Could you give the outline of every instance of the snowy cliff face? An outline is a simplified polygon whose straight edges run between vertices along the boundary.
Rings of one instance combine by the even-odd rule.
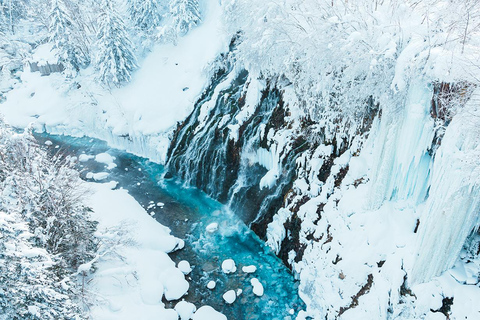
[[[478,162],[479,142],[477,111],[478,100],[476,91],[447,127],[449,116],[439,116],[435,110],[441,95],[434,84],[423,81],[411,82],[406,93],[390,101],[396,107],[382,106],[368,98],[365,115],[355,135],[341,140],[326,134],[325,122],[314,121],[299,108],[300,103],[292,92],[290,83],[280,79],[260,80],[243,70],[230,67],[220,71],[190,117],[178,127],[169,152],[167,166],[170,173],[178,176],[188,184],[199,187],[215,198],[230,205],[300,278],[302,298],[308,303],[308,314],[316,318],[357,318],[373,314],[375,318],[420,318],[431,316],[454,296],[458,295],[457,300],[478,298],[479,291],[468,297],[453,292],[460,286],[450,275],[429,282],[457,263],[460,269],[465,267],[459,259],[463,247],[470,244],[478,226]],[[458,308],[452,307],[455,315],[469,313]],[[456,276],[461,283],[467,279]]]
[[[468,66],[479,43],[477,34],[469,29],[450,25],[459,16],[448,14],[452,5],[476,21],[479,13],[469,5],[452,1],[422,3],[415,7],[389,0],[373,6],[346,3],[329,5],[289,2],[289,6],[266,5],[259,8],[248,2],[231,1],[225,4],[225,11],[248,15],[226,14],[230,30],[240,30],[240,40],[233,51],[234,65],[219,84],[215,82],[187,120],[179,126],[170,148],[168,167],[170,171],[236,209],[251,226],[298,276],[301,282],[300,291],[308,306],[306,314],[318,319],[419,318],[464,317],[479,313],[474,301],[480,297],[478,285],[479,168],[478,93],[474,68]],[[449,33],[458,35],[459,42],[446,41]],[[312,20],[305,12],[318,13],[320,20]]]
[[[306,314],[318,319],[359,319],[477,317],[479,293],[479,168],[480,143],[479,84],[480,12],[477,0],[296,1],[225,0],[204,2],[205,19],[202,25],[184,37],[173,36],[172,42],[149,47],[153,51],[139,63],[141,68],[132,75],[132,82],[121,89],[103,89],[94,84],[95,71],[89,67],[70,80],[57,73],[46,78],[29,72],[20,72],[21,63],[12,58],[2,65],[2,110],[10,122],[21,127],[33,121],[46,131],[95,136],[165,164],[170,173],[232,207],[293,271],[301,281],[300,292],[308,307]],[[154,42],[151,32],[138,25],[142,31],[135,43]],[[1,56],[12,55],[15,40],[2,45]],[[161,39],[172,36],[170,28],[162,28]],[[236,37],[228,50],[224,38]],[[223,51],[228,51],[212,65],[211,61]]]

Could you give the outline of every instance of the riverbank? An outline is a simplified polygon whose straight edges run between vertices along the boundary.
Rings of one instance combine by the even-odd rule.
[[[208,304],[231,319],[293,319],[305,306],[298,296],[298,285],[289,271],[275,255],[241,221],[237,216],[198,190],[184,187],[176,181],[161,179],[163,167],[148,160],[109,147],[105,142],[94,139],[63,136],[52,136],[41,134],[36,137],[43,144],[48,144],[51,151],[65,153],[78,158],[81,176],[86,179],[94,192],[90,205],[100,223],[99,229],[106,229],[119,235],[117,247],[122,259],[109,258],[98,262],[98,269],[87,282],[92,286],[90,290],[106,302],[92,310],[93,319],[124,319],[145,309],[145,319],[152,319],[161,315],[170,316],[166,310],[178,309],[179,298],[188,300],[190,311]],[[231,258],[236,268],[225,269],[224,262]],[[179,268],[187,275],[179,274]],[[177,293],[171,297],[172,290]]]

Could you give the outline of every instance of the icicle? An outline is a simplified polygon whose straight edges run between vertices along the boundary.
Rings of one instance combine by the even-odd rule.
[[[418,203],[423,201],[426,195],[431,158],[427,151],[431,146],[434,135],[434,123],[429,114],[432,90],[422,83],[413,83],[410,87],[403,110],[399,112],[392,106],[386,107],[378,134],[371,135],[377,138],[374,142],[375,161],[370,194],[370,207],[377,210],[385,200],[405,199],[412,198]]]
[[[474,108],[475,100],[474,95],[461,114],[457,115],[447,129],[441,146],[437,152],[433,168],[432,179],[429,195],[424,211],[420,219],[420,226],[418,236],[417,258],[409,278],[412,284],[427,281],[452,267],[460,252],[467,237],[473,229],[478,228],[480,220],[480,134],[479,130],[480,114],[475,114]],[[480,93],[478,90],[475,98],[479,98]]]

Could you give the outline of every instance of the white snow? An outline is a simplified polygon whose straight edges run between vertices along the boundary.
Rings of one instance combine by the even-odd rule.
[[[211,290],[213,290],[216,286],[216,282],[212,280],[207,283],[207,288]]]
[[[236,272],[237,268],[236,269],[235,261],[232,259],[227,259],[222,262],[222,271],[226,274],[228,274]]]
[[[235,290],[230,290],[226,292],[225,292],[222,297],[227,304],[233,304],[235,302],[236,298],[236,294]]]
[[[263,296],[264,292],[264,288],[261,282],[256,278],[252,278],[250,281],[250,282],[253,287],[253,293],[257,296]]]
[[[115,240],[119,244],[111,244],[104,250],[123,256],[120,260],[114,255],[108,254],[99,259],[96,264],[97,270],[88,282],[89,290],[95,295],[102,296],[105,303],[93,306],[91,312],[92,318],[101,320],[105,319],[179,319],[176,310],[166,310],[161,300],[164,295],[168,299],[178,299],[186,293],[189,285],[181,271],[177,269],[167,253],[181,246],[182,241],[170,235],[170,230],[156,222],[124,189],[112,190],[116,183],[97,184],[89,182],[89,186],[94,192],[88,203],[93,209],[93,217],[99,221],[99,238],[111,239],[116,230],[124,230],[121,238]]]
[[[107,169],[112,169],[116,167],[116,164],[114,163],[115,157],[112,156],[107,153],[100,153],[95,156],[95,161],[107,165]]]
[[[81,154],[78,158],[79,162],[86,162],[94,158],[94,156],[93,155]]]
[[[218,230],[218,223],[214,222],[212,223],[211,223],[206,227],[206,231],[210,233],[212,233]]]
[[[101,172],[97,173],[94,173],[92,176],[92,178],[96,181],[100,181],[104,180],[108,177],[109,173],[105,172]]]
[[[183,260],[178,263],[177,268],[181,271],[186,275],[188,275],[192,270],[192,269],[189,262],[184,260]]]
[[[196,311],[192,318],[192,320],[227,320],[227,317],[209,306],[203,306]]]
[[[257,267],[253,265],[248,265],[250,266],[244,266],[242,267],[242,271],[245,273],[252,273],[256,272],[257,268]]]
[[[197,309],[195,305],[191,303],[184,301],[179,301],[175,306],[175,311],[177,311],[178,315],[180,318],[180,320],[189,320]]]
[[[209,82],[211,72],[204,68],[217,57],[219,53],[226,51],[230,39],[223,31],[221,25],[222,10],[219,1],[206,1],[205,6],[205,14],[202,24],[179,39],[176,45],[169,43],[156,45],[144,59],[140,59],[140,69],[133,74],[132,81],[123,88],[109,90],[103,89],[95,82],[96,72],[92,67],[81,71],[81,75],[70,81],[66,81],[63,74],[56,73],[44,78],[38,72],[32,73],[27,69],[20,73],[21,81],[16,83],[14,89],[6,94],[6,101],[0,105],[0,111],[12,126],[25,127],[32,122],[38,130],[44,129],[51,133],[63,133],[80,136],[87,135],[108,141],[110,145],[160,162],[164,162],[171,133],[178,121],[182,121],[192,110],[193,105]],[[39,61],[51,62],[55,55],[45,44],[37,48],[35,58]],[[79,89],[71,89],[78,84]]]

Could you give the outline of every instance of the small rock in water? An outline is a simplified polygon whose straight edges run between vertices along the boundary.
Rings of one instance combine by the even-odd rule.
[[[48,140],[46,142],[45,140],[45,145],[50,146],[53,144],[52,141]]]
[[[155,215],[155,211],[154,213],[153,211],[149,213],[152,217],[153,216]]]
[[[56,149],[60,148],[60,146],[58,145],[56,145],[55,148]]]
[[[211,262],[206,262],[203,266],[203,268],[202,266],[203,271],[208,272],[212,271],[216,268],[215,267]]]
[[[264,292],[264,290],[263,286],[257,278],[252,278],[250,281],[253,287],[253,293],[257,296],[263,296]]]
[[[178,267],[179,270],[186,275],[188,275],[192,270],[192,269],[189,262],[185,260],[183,260],[179,262],[177,267]]]
[[[190,320],[196,310],[196,306],[194,304],[184,301],[180,301],[180,302],[176,304],[174,308],[180,317],[181,320]]]
[[[294,315],[294,309],[290,309],[289,312],[290,315]]]
[[[206,231],[210,233],[212,233],[218,230],[218,223],[214,222],[212,223],[211,223],[206,227]]]
[[[216,286],[216,282],[212,280],[213,281],[209,281],[207,285],[207,288],[211,290],[213,290]]]
[[[164,203],[162,202],[158,202],[157,205],[159,207],[164,207]]]
[[[236,272],[237,269],[236,268],[235,263],[233,259],[227,259],[223,261],[222,266],[222,271],[226,274],[228,274]]]
[[[139,182],[138,181],[137,186],[140,186],[142,184]]]
[[[236,294],[234,290],[230,290],[225,293],[224,292],[223,298],[227,304],[232,304],[236,299]]]
[[[240,289],[237,289],[236,293],[237,297],[241,295],[243,292],[243,290],[239,288]]]
[[[245,273],[252,273],[256,272],[257,269],[256,266],[252,265],[248,266],[246,266],[242,267],[242,271]]]

